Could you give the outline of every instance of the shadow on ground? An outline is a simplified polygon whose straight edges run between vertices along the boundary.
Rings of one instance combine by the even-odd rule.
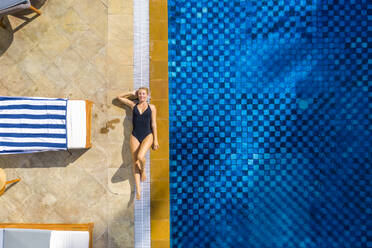
[[[40,168],[61,167],[65,167],[76,160],[85,153],[88,149],[78,149],[76,150],[71,150],[70,152],[66,151],[50,151],[37,153],[27,154],[23,154],[1,155],[0,158],[0,168]]]
[[[10,46],[13,41],[14,36],[13,31],[10,26],[8,18],[4,18],[3,23],[4,26],[5,24],[5,28],[4,28],[0,26],[0,56],[6,52],[6,51]]]
[[[127,207],[128,207],[132,204],[134,200],[135,186],[133,175],[133,173],[119,173],[124,170],[120,170],[122,169],[128,169],[128,165],[129,164],[122,163],[121,165],[111,179],[111,183],[116,183],[124,181],[129,180],[131,191],[130,201],[128,203]],[[129,129],[127,127],[132,125],[132,120],[130,117],[132,114],[132,110],[127,106],[121,103],[118,99],[114,99],[111,103],[117,107],[122,108],[126,111],[125,117],[123,122],[124,130],[125,130]],[[122,149],[122,160],[125,161],[125,156],[129,153],[125,151],[130,150],[130,137],[131,133],[129,132],[124,132],[123,142]],[[132,170],[130,167],[130,172],[132,172]],[[129,166],[132,166],[132,162],[131,164]]]

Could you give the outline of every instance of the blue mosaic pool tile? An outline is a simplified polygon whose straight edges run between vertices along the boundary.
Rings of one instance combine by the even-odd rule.
[[[213,0],[168,0],[169,59],[170,175],[171,247],[245,247],[254,248],[325,247],[372,247],[372,236],[371,129],[371,113],[370,30],[372,5],[366,1],[267,0],[263,1]]]

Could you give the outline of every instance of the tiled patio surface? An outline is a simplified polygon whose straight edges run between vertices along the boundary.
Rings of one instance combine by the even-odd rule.
[[[0,95],[11,96],[66,97],[72,99],[88,99],[94,101],[92,129],[93,147],[86,151],[73,151],[71,155],[67,152],[52,152],[22,155],[0,156],[0,167],[5,169],[10,178],[21,176],[22,181],[10,188],[0,199],[0,222],[65,223],[75,223],[94,222],[94,248],[107,247],[134,247],[133,223],[134,183],[132,179],[129,137],[131,130],[131,118],[130,109],[122,106],[113,100],[118,93],[133,88],[133,25],[132,0],[39,0],[32,3],[44,13],[35,18],[33,13],[27,12],[20,18],[9,16],[5,21],[7,30],[0,28]]]

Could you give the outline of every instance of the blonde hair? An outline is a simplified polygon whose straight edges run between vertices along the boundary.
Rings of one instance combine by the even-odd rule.
[[[135,94],[138,99],[138,94],[139,90],[143,89],[144,90],[145,90],[148,96],[150,93],[148,88],[146,87],[140,87],[136,90]]]

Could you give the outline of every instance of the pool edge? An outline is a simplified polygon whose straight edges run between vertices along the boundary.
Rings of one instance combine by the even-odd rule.
[[[157,134],[159,142],[159,150],[155,151],[151,151],[150,157],[151,171],[151,205],[151,247],[156,248],[158,247],[163,248],[170,247],[170,222],[169,179],[169,119],[168,80],[168,27],[167,4],[167,0],[149,0],[149,30],[150,78],[149,83],[151,91],[151,102],[157,107]]]

